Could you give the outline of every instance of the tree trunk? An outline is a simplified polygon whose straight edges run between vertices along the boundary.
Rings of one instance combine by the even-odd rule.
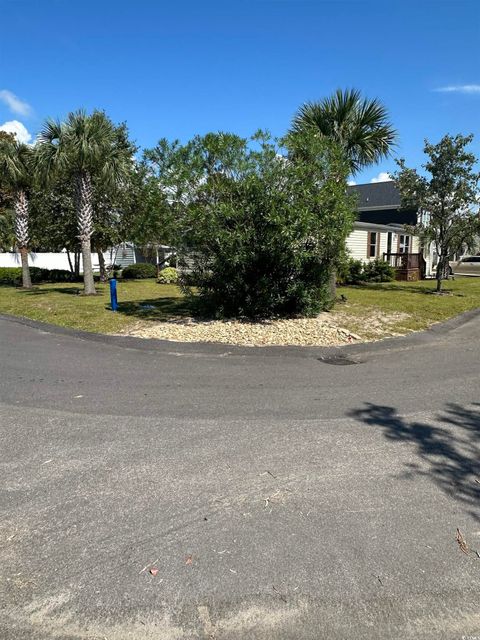
[[[93,196],[92,192],[91,179],[89,173],[84,171],[76,175],[76,198],[77,220],[78,231],[82,249],[83,265],[84,295],[93,295],[96,293],[94,281],[91,254],[91,238],[93,231],[93,211],[92,200]]]
[[[448,257],[447,261],[442,254],[439,258],[437,265],[436,278],[436,292],[440,294],[442,287],[442,280],[444,279],[446,271],[446,261],[448,265]]]
[[[28,250],[29,238],[28,219],[29,215],[28,206],[28,200],[25,192],[21,190],[16,193],[14,206],[15,214],[14,224],[16,241],[21,254],[22,272],[22,287],[28,289],[32,288],[30,272],[28,262]]]
[[[102,282],[106,282],[107,280],[107,274],[106,270],[105,261],[102,249],[99,247],[97,247],[97,252],[99,261],[100,275],[100,281]]]
[[[331,274],[330,272],[329,289],[330,295],[332,300],[332,304],[335,302],[337,289],[336,286],[336,269],[332,269]]]
[[[29,267],[28,262],[28,251],[27,247],[21,247],[20,249],[22,269],[22,287],[26,289],[31,289],[32,285]]]
[[[84,295],[95,295],[96,291],[94,281],[92,264],[91,253],[91,246],[90,237],[86,240],[82,241],[83,274],[84,284]]]
[[[74,272],[74,268],[72,264],[70,253],[67,249],[67,257],[69,265],[70,270],[73,276]]]
[[[79,279],[80,275],[80,257],[81,253],[79,250],[75,250],[74,255],[74,274],[76,279]]]

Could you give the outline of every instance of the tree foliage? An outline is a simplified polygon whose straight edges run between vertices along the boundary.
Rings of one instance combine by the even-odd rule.
[[[345,190],[345,179],[349,170],[338,147],[330,142],[301,135],[288,137],[280,141],[272,138],[266,133],[259,132],[249,140],[227,133],[199,135],[185,145],[161,140],[156,149],[156,160],[164,191],[177,220],[177,247],[190,268],[190,280],[197,288],[203,311],[220,316],[262,317],[297,314],[311,315],[332,305],[328,286],[330,274],[344,250],[345,240],[354,219],[354,205]]]
[[[416,207],[419,212],[419,221],[414,229],[426,243],[434,243],[438,255],[437,274],[437,291],[441,291],[441,282],[448,273],[448,263],[452,255],[473,244],[480,230],[478,207],[478,188],[480,174],[474,170],[477,158],[466,149],[473,139],[472,135],[465,136],[459,135],[454,136],[446,135],[436,145],[425,141],[424,152],[429,158],[423,166],[428,175],[421,175],[414,169],[407,168],[403,159],[398,161],[399,171],[394,175],[396,184],[401,194],[403,207]]]
[[[13,195],[5,172],[0,172],[0,251],[10,251],[15,245],[14,221],[13,202]],[[0,146],[7,142],[14,142],[14,137],[11,133],[0,131]]]

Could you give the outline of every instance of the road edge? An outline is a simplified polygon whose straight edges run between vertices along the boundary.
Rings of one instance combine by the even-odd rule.
[[[254,355],[301,357],[322,357],[342,354],[351,356],[410,348],[430,343],[480,316],[480,306],[441,322],[437,323],[425,330],[410,333],[404,336],[388,338],[376,341],[326,347],[322,346],[284,345],[252,346],[244,346],[204,342],[180,342],[150,338],[104,334],[89,332],[35,320],[26,317],[0,313],[0,320],[21,324],[46,333],[71,337],[134,350],[160,352],[179,355],[199,354],[243,356]]]

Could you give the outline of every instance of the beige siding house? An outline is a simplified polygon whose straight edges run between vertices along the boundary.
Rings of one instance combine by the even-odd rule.
[[[429,248],[422,247],[418,237],[406,229],[417,224],[417,210],[402,208],[400,195],[393,181],[349,186],[350,192],[356,195],[358,204],[358,217],[353,230],[347,240],[347,248],[353,258],[368,262],[377,258],[387,260],[395,269],[399,280],[414,280],[431,275],[431,266],[432,262]]]
[[[347,248],[352,258],[364,261],[370,261],[376,258],[384,259],[386,254],[399,253],[419,253],[419,240],[417,236],[407,233],[402,226],[394,225],[386,225],[363,222],[356,222],[353,230],[347,239]]]

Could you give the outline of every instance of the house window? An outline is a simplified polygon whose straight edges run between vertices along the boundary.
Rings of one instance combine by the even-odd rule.
[[[398,250],[399,253],[409,253],[410,247],[410,236],[408,235],[399,235]]]
[[[369,232],[368,236],[367,255],[368,258],[375,258],[378,254],[379,238],[380,234],[376,232]]]

